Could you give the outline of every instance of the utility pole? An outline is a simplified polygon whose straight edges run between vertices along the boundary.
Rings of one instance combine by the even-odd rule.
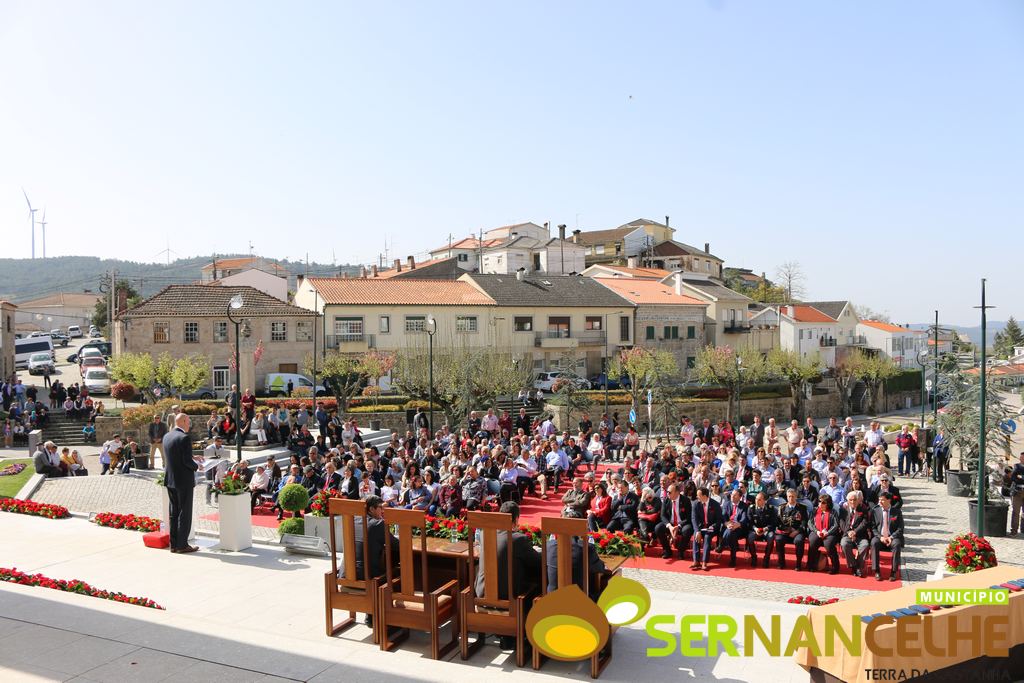
[[[114,320],[114,309],[116,298],[116,292],[117,288],[116,283],[117,271],[112,268],[110,276],[110,285],[108,311],[108,337],[113,340],[114,332],[113,324]]]
[[[987,357],[987,309],[992,307],[986,305],[986,279],[982,278],[981,309],[981,350],[980,373],[980,421],[978,465],[977,535],[985,536],[985,501],[987,489],[986,438],[986,421],[987,383],[986,371]]]

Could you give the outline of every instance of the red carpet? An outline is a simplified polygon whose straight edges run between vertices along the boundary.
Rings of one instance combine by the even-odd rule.
[[[689,570],[692,561],[689,548],[684,560],[675,559],[667,560],[661,558],[661,547],[656,543],[648,547],[646,556],[632,560],[624,566],[632,568],[656,570],[698,575],[711,575],[729,578],[801,584],[812,586],[882,591],[901,587],[902,582],[876,581],[870,572],[867,578],[858,578],[848,571],[844,560],[840,557],[841,573],[833,575],[820,571],[812,573],[805,571],[795,572],[795,555],[792,546],[786,546],[786,570],[777,569],[774,556],[770,568],[750,567],[749,556],[745,551],[745,542],[741,542],[737,558],[737,568],[728,567],[729,554],[727,550],[722,556],[712,551],[709,572]],[[540,517],[561,516],[561,495],[567,490],[564,484],[557,494],[549,491],[548,501],[527,494],[521,505],[521,524],[539,524]],[[883,554],[880,559],[883,578],[888,578],[891,565],[891,555]],[[763,557],[763,546],[758,551],[759,562]]]
[[[255,514],[251,516],[253,526],[263,527],[276,529],[280,524],[275,515],[261,515]],[[202,516],[201,519],[211,521],[219,521],[219,513],[212,513],[208,515]]]

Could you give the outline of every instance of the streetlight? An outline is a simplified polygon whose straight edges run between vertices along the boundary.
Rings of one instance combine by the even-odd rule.
[[[986,305],[986,279],[982,278],[981,282],[982,286],[981,297],[981,349],[980,376],[980,427],[978,452],[978,476],[977,536],[985,536],[985,502],[987,481],[986,448],[986,413],[987,391],[987,353],[986,349],[987,341],[987,309],[992,307]]]
[[[736,362],[737,376],[737,411],[736,420],[738,425],[742,426],[741,404],[742,382],[742,359],[738,354],[734,354]]]
[[[939,330],[939,311],[935,310],[935,324],[933,332],[933,395],[932,399],[933,403],[933,421],[937,429],[938,394],[939,372],[938,358],[939,342],[938,338]]]
[[[429,373],[428,406],[429,416],[428,421],[430,433],[430,439],[432,440],[434,434],[433,423],[433,338],[436,331],[436,319],[431,315],[427,315],[425,330],[428,335],[429,345]]]
[[[917,354],[916,359],[921,368],[921,416],[920,427],[923,429],[925,425],[926,392],[925,381],[925,371],[928,361],[928,352],[926,348]]]
[[[236,389],[234,399],[234,417],[236,432],[236,451],[237,461],[241,461],[241,449],[242,445],[240,419],[240,389],[241,385],[240,374],[240,328],[244,319],[235,319],[231,312],[240,310],[244,304],[242,293],[237,293],[229,301],[227,312],[227,316],[234,325],[235,329],[235,339]]]
[[[620,310],[610,313],[607,312],[603,314],[604,320],[602,333],[603,335],[603,354],[604,394],[604,413],[607,417],[609,408],[609,381],[608,370],[609,366],[608,359],[608,343],[609,339],[608,330],[608,315],[620,315],[624,312]]]

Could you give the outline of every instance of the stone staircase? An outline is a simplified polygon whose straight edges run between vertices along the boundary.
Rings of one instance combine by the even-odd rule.
[[[851,393],[851,410],[852,414],[865,414],[867,407],[867,385],[862,381],[857,381]]]
[[[85,418],[68,418],[62,413],[55,413],[49,414],[48,423],[42,431],[42,437],[44,441],[51,440],[60,446],[81,446],[86,444],[82,430],[86,423]]]

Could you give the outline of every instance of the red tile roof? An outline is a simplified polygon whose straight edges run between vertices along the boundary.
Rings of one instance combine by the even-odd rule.
[[[494,300],[469,283],[457,280],[413,280],[382,278],[332,278],[312,277],[308,280],[318,291],[327,304],[388,305],[494,305]]]
[[[794,309],[793,319],[798,322],[805,323],[831,323],[837,321],[813,307],[804,305],[795,305],[791,307]]]
[[[688,295],[677,295],[674,288],[656,280],[633,278],[622,278],[601,277],[593,279],[635,304],[678,305],[698,305],[705,308],[708,304]]]
[[[498,238],[489,240],[485,240],[481,243],[479,239],[471,236],[454,242],[449,245],[443,245],[432,250],[431,253],[448,250],[449,248],[454,249],[480,249],[482,244],[484,249],[500,243],[504,240]]]
[[[922,334],[926,332],[922,330],[915,330],[903,327],[886,322],[873,320],[861,320],[860,323],[879,330],[894,333],[901,333]]]

